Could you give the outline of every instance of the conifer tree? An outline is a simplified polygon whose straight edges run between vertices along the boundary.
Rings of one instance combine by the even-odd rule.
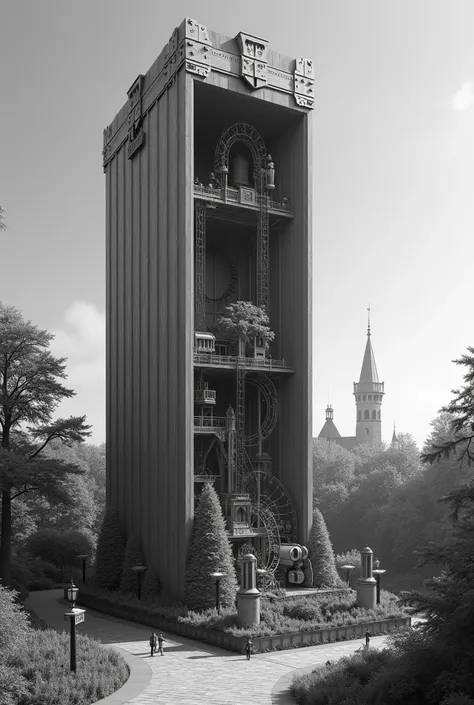
[[[220,588],[221,604],[225,606],[234,604],[237,586],[231,546],[225,529],[225,525],[217,493],[211,484],[206,483],[202,489],[195,515],[193,533],[189,551],[185,583],[185,600],[189,609],[201,611],[214,606],[216,590],[215,581],[209,574],[218,571],[224,573]]]
[[[341,581],[339,577],[336,569],[334,553],[327,528],[324,519],[320,510],[316,507],[313,512],[313,522],[308,544],[309,559],[311,560],[314,575],[313,580],[313,585],[317,587],[331,587],[340,585]]]
[[[154,567],[150,566],[147,571],[144,578],[142,588],[142,597],[145,599],[150,599],[159,596],[161,593],[161,584],[157,573]]]
[[[132,570],[133,566],[144,565],[144,560],[139,541],[137,537],[132,534],[127,541],[125,548],[120,585],[120,591],[126,593],[136,593],[137,587],[137,578],[136,573]]]
[[[121,531],[118,513],[115,509],[109,507],[106,511],[101,529],[99,534],[96,557],[95,570],[95,578],[98,585],[106,589],[115,590],[119,588],[121,579],[124,557],[125,541]]]

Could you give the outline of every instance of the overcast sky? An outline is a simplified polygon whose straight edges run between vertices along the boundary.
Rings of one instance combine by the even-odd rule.
[[[313,428],[316,436],[322,426],[328,397],[334,408],[334,419],[342,435],[355,435],[355,412],[351,383],[358,380],[366,339],[366,308],[372,307],[372,340],[380,377],[385,383],[383,438],[390,440],[394,422],[421,445],[440,406],[450,399],[450,390],[460,382],[460,370],[450,361],[474,343],[472,300],[474,261],[474,4],[473,0],[304,0],[294,3],[272,0],[228,2],[209,0],[164,2],[160,0],[0,0],[0,203],[6,209],[8,231],[0,236],[0,301],[20,308],[27,319],[55,333],[54,353],[68,356],[69,383],[78,394],[60,410],[61,414],[86,413],[94,428],[93,443],[105,440],[104,343],[105,280],[104,195],[105,178],[101,166],[102,132],[126,100],[126,92],[138,73],[145,73],[185,15],[223,34],[234,37],[240,30],[269,39],[271,47],[288,56],[315,59],[317,104],[313,114],[313,217],[314,293]]]

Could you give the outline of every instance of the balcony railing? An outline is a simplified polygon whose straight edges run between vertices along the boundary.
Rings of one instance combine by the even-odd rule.
[[[264,369],[268,370],[277,369],[283,369],[292,370],[292,367],[283,359],[267,358],[241,357],[229,355],[220,355],[200,353],[194,352],[194,364],[223,367],[236,367],[238,363],[240,366],[249,369]]]
[[[194,397],[195,403],[214,404],[216,403],[216,391],[207,389],[195,389],[194,393]]]
[[[222,430],[226,428],[226,417],[220,417],[194,416],[194,429],[211,431],[216,430]]]
[[[260,202],[262,198],[254,189],[248,188],[244,188],[240,189],[231,187],[224,188],[194,183],[194,194],[205,198],[222,202],[236,203],[256,208],[260,208]],[[293,216],[293,213],[286,198],[278,201],[268,198],[268,206],[270,210]]]

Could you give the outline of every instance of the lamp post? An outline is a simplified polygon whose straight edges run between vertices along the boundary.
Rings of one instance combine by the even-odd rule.
[[[348,564],[347,565],[343,565],[341,569],[346,570],[346,582],[350,587],[350,578],[351,572],[354,568],[355,566]]]
[[[82,578],[84,584],[86,580],[86,561],[88,557],[88,554],[78,554],[77,558],[82,561]]]
[[[210,574],[210,576],[216,580],[216,609],[218,614],[220,614],[220,582],[222,578],[223,578],[225,574],[221,572],[217,571]]]
[[[137,577],[137,598],[139,602],[141,598],[142,576],[147,569],[147,566],[140,565],[136,565],[131,568],[132,571],[134,571]]]
[[[380,562],[377,558],[374,562],[374,568],[372,572],[375,577],[376,581],[376,603],[380,605],[380,577],[387,571],[384,569],[379,569]]]
[[[77,597],[78,589],[71,580],[71,584],[67,589],[67,596],[71,606],[70,612],[66,612],[64,616],[66,620],[69,619],[70,623],[70,670],[75,673],[77,669],[76,646],[76,625],[85,621],[85,609],[75,608],[75,602]]]

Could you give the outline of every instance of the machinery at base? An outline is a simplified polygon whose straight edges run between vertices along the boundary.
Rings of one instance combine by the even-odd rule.
[[[275,577],[283,587],[291,587],[298,586],[311,587],[313,583],[313,572],[311,562],[308,556],[308,551],[307,547],[294,543],[290,544],[284,544],[280,546],[278,567],[275,573]]]

